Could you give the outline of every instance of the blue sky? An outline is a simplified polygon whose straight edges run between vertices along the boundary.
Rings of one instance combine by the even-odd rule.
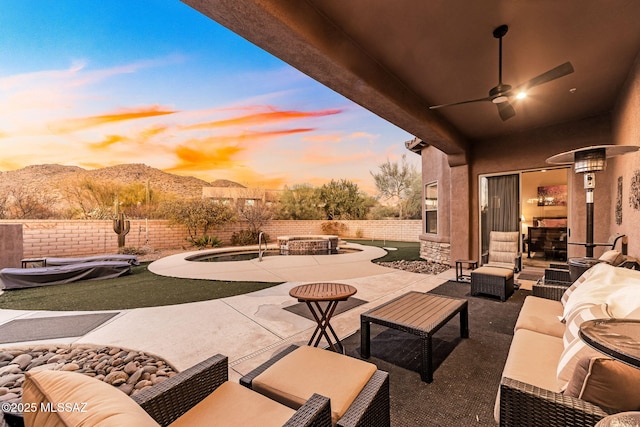
[[[375,191],[370,173],[388,159],[396,162],[404,153],[413,164],[419,165],[419,157],[406,151],[403,143],[413,137],[311,79],[179,1],[160,0],[124,1],[4,0],[0,2],[0,144],[0,171],[13,170],[32,164],[54,163],[79,166],[90,169],[124,163],[143,163],[172,173],[195,176],[206,180],[229,179],[248,185],[270,188],[303,183],[320,185],[332,179],[350,179],[369,192]]]

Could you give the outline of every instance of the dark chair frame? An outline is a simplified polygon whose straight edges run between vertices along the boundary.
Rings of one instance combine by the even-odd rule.
[[[180,373],[131,397],[161,426],[167,426],[212,393],[221,385],[228,380],[228,357],[218,354]],[[331,427],[331,421],[330,402],[328,398],[315,394],[286,422],[285,426],[290,427],[296,426],[315,427]],[[10,414],[4,418],[10,427],[19,426],[24,426],[22,417],[15,414]],[[212,426],[216,420],[211,420]]]
[[[386,427],[390,426],[390,408],[389,385],[389,376],[387,372],[377,370],[349,408],[345,413],[344,416],[337,421],[337,426],[345,427],[350,426],[356,426],[363,427],[367,426],[376,427]],[[299,347],[295,345],[291,345],[271,358],[261,365],[256,368],[240,379],[240,384],[252,389],[252,381],[259,375],[285,356]]]

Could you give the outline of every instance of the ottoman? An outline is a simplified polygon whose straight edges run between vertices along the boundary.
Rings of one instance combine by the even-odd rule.
[[[499,297],[503,302],[512,295],[514,291],[514,274],[513,269],[487,266],[483,266],[471,272],[471,295],[484,294]]]

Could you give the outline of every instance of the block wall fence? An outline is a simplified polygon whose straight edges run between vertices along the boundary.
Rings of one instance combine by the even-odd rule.
[[[23,253],[22,257],[69,257],[113,253],[117,252],[117,236],[113,230],[113,220],[0,220],[0,224],[22,224]],[[134,248],[149,247],[156,250],[184,248],[186,250],[195,250],[185,239],[188,235],[185,227],[162,220],[140,220],[130,219],[130,231],[126,238],[126,246]],[[356,237],[366,239],[407,241],[418,242],[422,224],[420,220],[356,220],[352,221],[338,221],[347,227],[340,237]],[[264,232],[269,235],[271,243],[279,236],[292,235],[323,234],[322,225],[325,221],[295,221],[273,220],[263,227]],[[229,244],[233,233],[247,227],[246,223],[238,222],[209,232],[210,235],[219,237],[225,244]]]

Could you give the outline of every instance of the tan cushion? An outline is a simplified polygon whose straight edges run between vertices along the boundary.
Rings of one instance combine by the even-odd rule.
[[[585,357],[590,358],[600,356],[603,354],[586,345],[579,337],[575,339],[565,348],[557,365],[557,376],[558,386],[562,391],[566,388],[573,375],[576,366],[579,360]]]
[[[222,426],[241,426],[246,427],[281,426],[292,417],[295,411],[239,384],[230,382],[225,382],[212,393],[171,424],[170,427],[199,427]]]
[[[471,275],[478,274],[482,274],[486,275],[503,277],[506,279],[508,279],[514,275],[513,269],[511,268],[495,267],[486,265],[472,271],[471,270]]]
[[[515,259],[518,255],[519,251],[519,232],[504,232],[490,231],[489,254],[488,262],[511,263],[512,266],[515,266]]]
[[[525,329],[538,332],[560,338],[562,338],[565,330],[565,325],[561,320],[563,309],[562,304],[558,301],[532,296],[527,296],[518,316],[514,330]]]
[[[292,408],[297,409],[315,393],[330,398],[332,417],[334,423],[342,417],[377,369],[375,365],[358,359],[314,347],[301,346],[281,359],[253,380],[252,388],[268,397]]]
[[[520,329],[515,332],[503,370],[502,377],[506,377],[527,383],[551,391],[559,392],[560,390],[557,384],[555,370],[563,350],[563,339],[525,329]],[[500,396],[498,391],[494,409],[494,418],[499,422],[499,404]]]
[[[605,252],[597,259],[606,262],[612,265],[616,266],[623,262],[624,261],[624,257],[619,251],[613,250],[609,250]]]
[[[584,358],[579,361],[565,392],[566,395],[579,398],[601,406],[605,406],[623,411],[631,411],[640,410],[640,370],[620,362],[604,357],[596,357],[592,358]]]
[[[23,404],[35,404],[35,408],[56,408],[58,404],[73,404],[60,411],[46,411],[24,412],[25,426],[66,427],[70,426],[133,427],[159,426],[159,424],[128,396],[113,386],[83,374],[64,371],[51,371],[45,370],[37,372],[26,372],[22,398]]]

